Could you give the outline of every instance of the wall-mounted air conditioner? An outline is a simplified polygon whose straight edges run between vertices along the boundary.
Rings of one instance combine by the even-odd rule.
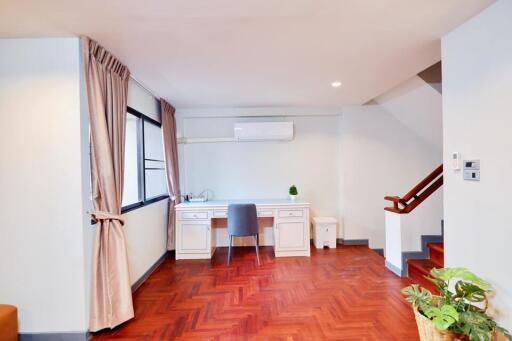
[[[234,128],[234,132],[235,140],[240,141],[268,141],[272,140],[285,141],[289,141],[293,140],[294,133],[293,126],[293,122],[248,122],[244,123],[235,123]]]

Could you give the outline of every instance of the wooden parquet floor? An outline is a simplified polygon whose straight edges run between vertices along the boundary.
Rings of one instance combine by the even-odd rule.
[[[338,246],[337,249],[312,250],[312,257],[274,258],[271,247],[261,247],[262,266],[256,267],[254,248],[236,248],[231,266],[226,265],[227,249],[219,249],[212,260],[198,260],[176,261],[172,258],[167,259],[134,294],[136,318],[113,330],[96,333],[92,341],[109,340],[324,340],[419,340],[411,308],[400,293],[401,288],[409,284],[409,280],[399,278],[384,267],[384,259],[376,253],[364,246]]]

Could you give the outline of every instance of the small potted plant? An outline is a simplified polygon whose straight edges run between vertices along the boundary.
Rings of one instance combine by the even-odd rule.
[[[435,296],[428,290],[416,284],[406,287],[401,291],[407,296],[406,300],[412,304],[421,341],[450,341],[455,340],[488,341],[493,340],[499,332],[510,341],[512,337],[508,331],[501,327],[486,313],[487,305],[487,296],[491,291],[490,285],[478,276],[463,268],[451,268],[437,269],[433,268],[427,279],[434,283],[440,294]]]
[[[294,185],[292,185],[289,189],[289,196],[290,200],[294,201],[294,199],[295,201],[298,194],[298,191],[296,186]]]

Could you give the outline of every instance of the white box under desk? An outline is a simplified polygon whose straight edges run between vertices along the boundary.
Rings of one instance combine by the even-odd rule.
[[[260,245],[274,246],[275,257],[300,256],[310,256],[310,204],[305,202],[284,200],[215,200],[204,202],[186,202],[176,205],[176,259],[207,259],[211,258],[217,246],[222,247],[228,245],[227,222],[227,208],[230,203],[256,203],[258,219],[260,226]],[[254,240],[250,237],[234,238],[234,246],[254,245]]]

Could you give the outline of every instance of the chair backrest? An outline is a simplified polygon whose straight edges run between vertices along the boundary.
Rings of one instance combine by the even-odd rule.
[[[258,232],[257,212],[255,204],[230,204],[228,207],[228,234],[236,236],[248,236],[257,234]]]

